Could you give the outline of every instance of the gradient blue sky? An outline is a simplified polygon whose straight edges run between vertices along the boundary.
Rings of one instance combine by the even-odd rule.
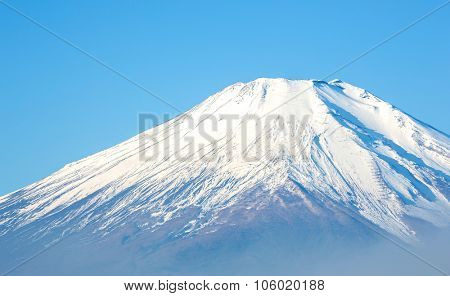
[[[8,1],[12,5],[157,94],[182,110],[186,110],[228,85],[238,81],[249,81],[259,77],[283,77],[293,79],[322,78],[385,38],[445,1],[254,1],[131,1]],[[0,88],[1,92],[0,105],[1,142],[0,159],[0,194],[7,193],[44,177],[68,163],[123,141],[138,133],[138,114],[144,112],[177,114],[174,110],[99,65],[10,10],[0,4]],[[421,120],[449,134],[450,86],[450,4],[443,9],[331,78],[341,79],[365,88]]]

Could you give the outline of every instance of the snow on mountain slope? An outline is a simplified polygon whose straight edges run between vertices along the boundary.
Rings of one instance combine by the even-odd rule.
[[[35,240],[48,236],[55,240],[89,227],[97,237],[107,237],[109,233],[133,221],[140,230],[154,231],[173,223],[172,235],[183,237],[202,233],[213,233],[224,225],[240,223],[224,214],[239,209],[244,221],[269,209],[274,202],[287,209],[295,209],[275,193],[283,190],[304,206],[313,215],[322,215],[317,204],[338,206],[332,211],[346,211],[391,235],[406,241],[414,240],[416,231],[408,218],[418,219],[439,227],[446,227],[450,222],[449,185],[450,165],[450,141],[448,136],[424,124],[362,89],[337,80],[331,82],[261,78],[248,83],[236,83],[209,98],[186,113],[111,148],[70,164],[46,178],[17,191],[0,197],[0,238],[29,236]],[[248,194],[258,187],[264,194]]]

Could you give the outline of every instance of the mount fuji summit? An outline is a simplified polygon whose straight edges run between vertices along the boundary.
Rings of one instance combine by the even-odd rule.
[[[325,275],[348,274],[446,274],[450,272],[449,238],[450,214],[450,136],[416,119],[365,90],[342,81],[294,80],[261,78],[247,83],[236,83],[211,96],[187,112],[111,148],[67,165],[40,181],[0,197],[0,273],[15,275],[293,275],[312,274]]]

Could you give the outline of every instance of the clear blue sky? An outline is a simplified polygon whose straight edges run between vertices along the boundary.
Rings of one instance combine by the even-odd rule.
[[[21,1],[7,0],[12,5],[157,94],[182,110],[186,110],[224,87],[237,81],[249,81],[259,77],[283,77],[293,79],[322,78],[391,34],[406,26],[444,1],[269,1],[176,1]],[[138,113],[147,112],[176,114],[176,112],[126,81],[107,70],[10,10],[0,4],[0,124],[1,128],[0,175],[0,194],[7,193],[44,177],[68,163],[118,143],[136,134]],[[450,4],[443,9],[331,78],[341,79],[365,88],[421,120],[446,133],[450,132]]]

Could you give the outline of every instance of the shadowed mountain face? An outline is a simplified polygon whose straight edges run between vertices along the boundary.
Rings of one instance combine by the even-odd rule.
[[[431,274],[448,272],[449,260],[442,246],[450,221],[449,184],[450,158],[448,136],[413,118],[364,90],[340,81],[293,81],[282,79],[258,79],[249,83],[237,83],[212,96],[186,113],[114,147],[68,165],[43,180],[0,198],[0,271],[12,274],[271,274]]]

